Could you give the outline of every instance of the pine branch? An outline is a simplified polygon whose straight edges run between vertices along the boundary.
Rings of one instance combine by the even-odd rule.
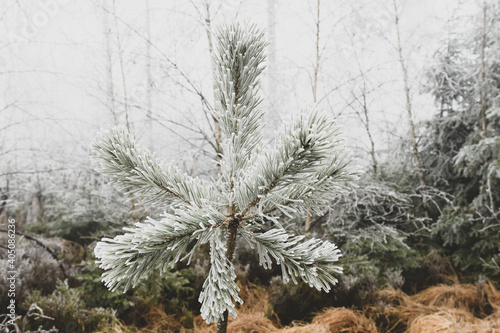
[[[297,278],[301,278],[302,280],[318,290],[330,291],[332,285],[336,284],[338,281],[331,273],[342,274],[342,268],[336,264],[341,255],[339,249],[332,243],[315,239],[310,239],[303,242],[304,236],[294,236],[286,233],[285,229],[272,229],[264,233],[260,233],[244,228],[241,233],[248,243],[255,246],[259,254],[259,262],[264,268],[269,269],[272,267],[273,259],[281,266],[283,279],[286,284],[291,279],[294,283],[298,283]]]
[[[122,289],[126,290],[133,287],[151,271],[158,268],[163,273],[180,260],[190,257],[193,253],[197,246],[191,248],[187,255],[182,257],[194,240],[201,244],[207,243],[211,238],[216,230],[224,224],[225,216],[214,209],[205,209],[193,208],[189,210],[176,210],[175,215],[165,213],[160,221],[149,218],[143,223],[137,223],[135,228],[123,228],[128,232],[113,239],[105,238],[96,244],[95,253],[102,269],[107,270],[103,274],[103,281],[110,290]]]
[[[131,134],[123,128],[114,128],[104,134],[94,143],[95,157],[99,164],[99,171],[109,176],[111,180],[121,191],[132,194],[146,203],[165,205],[172,204],[203,207],[207,201],[216,205],[224,205],[225,203],[218,191],[211,183],[191,177],[172,164],[165,165],[157,159],[147,150],[137,146]]]
[[[211,249],[210,253],[211,261],[211,267],[208,276],[203,285],[203,290],[200,294],[199,301],[202,305],[200,311],[202,316],[208,323],[212,322],[216,322],[223,317],[225,310],[234,318],[237,317],[233,302],[233,299],[241,304],[243,303],[242,299],[238,296],[239,288],[235,281],[236,275],[232,264],[225,254],[227,249],[225,245],[225,236],[222,229],[216,229],[210,241]]]
[[[223,138],[221,145],[223,153],[221,161],[221,175],[227,187],[241,176],[244,172],[252,158],[257,152],[262,141],[262,121],[263,113],[258,107],[261,102],[258,93],[260,86],[259,76],[265,67],[261,66],[265,58],[264,51],[266,44],[263,38],[263,33],[258,31],[253,25],[244,29],[238,26],[231,26],[216,35],[217,52],[214,58],[215,70],[214,75],[216,84],[215,95],[215,105],[213,117],[219,122]]]
[[[272,212],[286,213],[287,206],[302,210],[308,207],[321,207],[337,192],[331,190],[340,188],[338,183],[352,179],[353,174],[347,171],[346,167],[350,160],[347,156],[337,137],[336,129],[326,117],[314,113],[307,118],[303,116],[292,125],[286,128],[279,138],[276,149],[263,155],[244,179],[238,185],[236,201],[239,207],[244,207],[238,215],[242,218],[248,213],[263,215]]]

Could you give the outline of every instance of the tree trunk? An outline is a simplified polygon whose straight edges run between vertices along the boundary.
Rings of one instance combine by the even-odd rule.
[[[205,23],[205,28],[207,36],[209,47],[209,51],[211,59],[211,66],[213,78],[213,87],[214,101],[216,96],[215,71],[215,65],[213,55],[213,38],[212,36],[211,25],[210,6],[207,0],[205,3],[206,12]],[[221,130],[220,125],[216,118],[213,118],[214,124],[215,149],[216,157],[216,161],[220,161],[220,157],[222,153],[221,140]],[[218,168],[220,172],[220,165],[221,164],[217,163]]]
[[[317,6],[316,29],[316,54],[314,71],[313,76],[313,102],[316,103],[317,101],[317,83],[320,61],[319,47],[320,35],[320,0],[317,0]],[[310,231],[312,223],[312,215],[309,209],[308,209],[306,217],[305,228],[306,233]]]
[[[237,231],[239,222],[237,219],[231,222],[228,227],[228,235],[227,244],[226,257],[230,262],[233,259],[236,242]],[[217,333],[227,333],[228,315],[228,311],[226,310],[223,315],[223,318],[219,319],[217,326]]]
[[[316,103],[317,101],[317,82],[319,69],[320,61],[319,47],[320,35],[320,0],[317,0],[317,7],[316,28],[316,54],[314,71],[313,84],[313,102]]]
[[[228,226],[228,234],[227,243],[226,258],[231,262],[233,258],[236,242],[237,232],[238,226],[240,221],[235,217],[236,213],[236,205],[233,200],[228,208],[229,210],[229,215],[232,219]],[[224,313],[222,318],[220,318],[217,324],[217,333],[227,333],[228,315],[227,309]],[[235,98],[234,105],[236,106],[238,103],[238,98],[239,94],[238,87],[238,76],[234,80],[234,90]],[[234,176],[231,171],[230,180],[231,178],[230,193],[232,193],[234,189]],[[237,132],[237,128],[235,128],[234,132]],[[207,6],[207,12],[208,10],[208,4]]]
[[[378,164],[376,159],[375,150],[375,145],[371,132],[369,121],[368,113],[368,109],[366,95],[367,94],[366,87],[366,80],[364,76],[363,77],[363,92],[362,97],[363,109],[365,121],[365,128],[367,132],[371,145],[370,156],[371,154],[372,160],[372,165],[374,176],[374,178],[376,178],[378,173],[377,166]]]
[[[128,99],[125,73],[123,59],[123,53],[120,35],[118,29],[117,17],[116,8],[116,0],[113,0],[112,4],[113,6],[114,22],[116,33],[118,52],[118,57],[120,66],[122,83],[123,87],[123,104],[125,113],[125,117],[126,127],[129,133],[131,131],[129,119],[128,104]]]
[[[275,122],[279,122],[278,109],[277,111],[278,99],[277,100],[278,93],[276,79],[277,64],[276,57],[276,0],[267,0],[267,37],[269,45],[268,44],[267,61],[267,83],[268,81],[267,92],[270,112],[268,112],[271,121]]]
[[[486,117],[485,112],[486,114],[486,68],[485,59],[486,37],[486,32],[487,18],[486,20],[487,10],[486,3],[487,2],[483,1],[483,27],[482,34],[481,57],[481,112],[482,128],[483,136],[486,137],[487,131],[486,133],[487,126]]]
[[[29,203],[27,204],[26,209],[27,213],[26,214],[26,224],[33,224],[42,222],[43,212],[43,207],[40,199],[41,197],[41,193],[39,192],[35,194],[34,194]]]
[[[116,115],[114,86],[113,79],[113,63],[112,56],[111,37],[110,39],[111,31],[111,27],[109,21],[109,13],[105,10],[103,10],[103,23],[105,39],[106,55],[107,86],[107,106],[112,114],[115,127],[118,125],[118,120]],[[103,5],[107,7],[107,0]]]
[[[411,133],[414,160],[420,182],[422,203],[424,211],[425,219],[429,218],[428,206],[426,196],[426,185],[425,178],[419,154],[418,145],[415,132],[415,126],[413,120],[413,114],[410,93],[408,74],[403,55],[400,34],[398,9],[395,0],[393,0],[395,15],[395,21],[397,37],[397,45],[399,60],[401,66],[403,77],[406,102],[406,106],[410,128],[410,135]]]
[[[147,40],[146,45],[146,83],[146,101],[147,131],[149,134],[149,145],[151,150],[154,151],[154,142],[152,128],[153,130],[152,105],[152,89],[153,83],[151,69],[151,33],[150,10],[150,0],[145,0],[146,12],[145,22],[146,26],[146,36]]]

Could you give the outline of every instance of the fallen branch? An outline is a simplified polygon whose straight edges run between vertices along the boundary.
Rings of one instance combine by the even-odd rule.
[[[60,261],[55,252],[39,240],[27,234],[23,233],[19,231],[17,231],[14,233],[34,242],[41,247],[47,252],[50,254],[53,259],[57,262],[60,269],[65,279],[67,278],[66,272],[62,262]],[[0,232],[8,233],[8,231],[0,228]]]

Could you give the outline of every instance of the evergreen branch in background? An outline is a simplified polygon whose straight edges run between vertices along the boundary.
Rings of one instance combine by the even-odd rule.
[[[296,236],[288,234],[285,229],[272,229],[263,233],[252,232],[247,229],[243,229],[242,235],[252,247],[256,246],[259,256],[259,264],[267,269],[271,269],[274,258],[277,264],[281,266],[283,280],[286,284],[291,279],[296,285],[298,282],[297,278],[301,278],[306,283],[320,291],[329,292],[332,286],[339,281],[331,274],[342,274],[342,268],[336,264],[341,256],[340,251],[335,244],[317,239],[311,239],[304,241],[305,236]]]
[[[466,176],[472,176],[476,175],[488,170],[482,169],[490,165],[484,161],[498,162],[500,158],[500,150],[497,148],[500,147],[500,136],[490,137],[482,138],[478,143],[463,146],[453,159],[455,167],[458,171]],[[498,170],[498,168],[493,168],[493,171],[489,173],[495,174],[494,170]],[[499,175],[496,177],[500,178],[500,172],[496,171]]]
[[[99,164],[98,171],[109,176],[112,182],[123,192],[139,197],[142,202],[164,206],[169,205],[197,206],[201,208],[209,201],[211,205],[227,205],[214,186],[210,183],[197,178],[193,178],[182,171],[173,164],[164,164],[156,158],[146,149],[137,146],[131,134],[124,127],[118,127],[105,132],[94,144],[95,157]]]

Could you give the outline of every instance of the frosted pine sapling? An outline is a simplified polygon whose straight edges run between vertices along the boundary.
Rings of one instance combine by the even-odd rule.
[[[126,233],[113,239],[105,238],[96,245],[95,252],[104,271],[103,280],[111,290],[132,288],[152,270],[166,271],[182,259],[189,260],[199,245],[210,243],[211,266],[199,297],[202,317],[208,322],[218,322],[218,332],[225,332],[228,314],[236,318],[234,301],[242,304],[232,261],[237,237],[242,238],[257,250],[261,266],[269,269],[274,261],[281,266],[283,282],[302,280],[319,290],[327,291],[338,281],[332,274],[343,271],[336,263],[341,255],[339,250],[332,242],[315,239],[304,240],[304,236],[298,236],[288,233],[279,222],[281,215],[306,214],[308,209],[322,215],[321,209],[342,187],[342,183],[353,176],[347,167],[349,160],[344,152],[332,121],[315,112],[299,117],[278,134],[274,148],[262,146],[262,112],[259,108],[261,100],[258,96],[265,45],[262,33],[253,27],[229,26],[219,31],[216,38],[217,46],[215,61],[216,100],[213,115],[220,124],[223,137],[219,180],[210,182],[191,177],[171,163],[163,163],[147,150],[138,146],[131,135],[124,129],[113,129],[101,136],[93,146],[100,171],[108,176],[122,191],[133,194],[137,199],[171,208],[158,219],[150,218],[132,228],[125,228]],[[265,221],[272,223],[272,228],[264,228]]]

